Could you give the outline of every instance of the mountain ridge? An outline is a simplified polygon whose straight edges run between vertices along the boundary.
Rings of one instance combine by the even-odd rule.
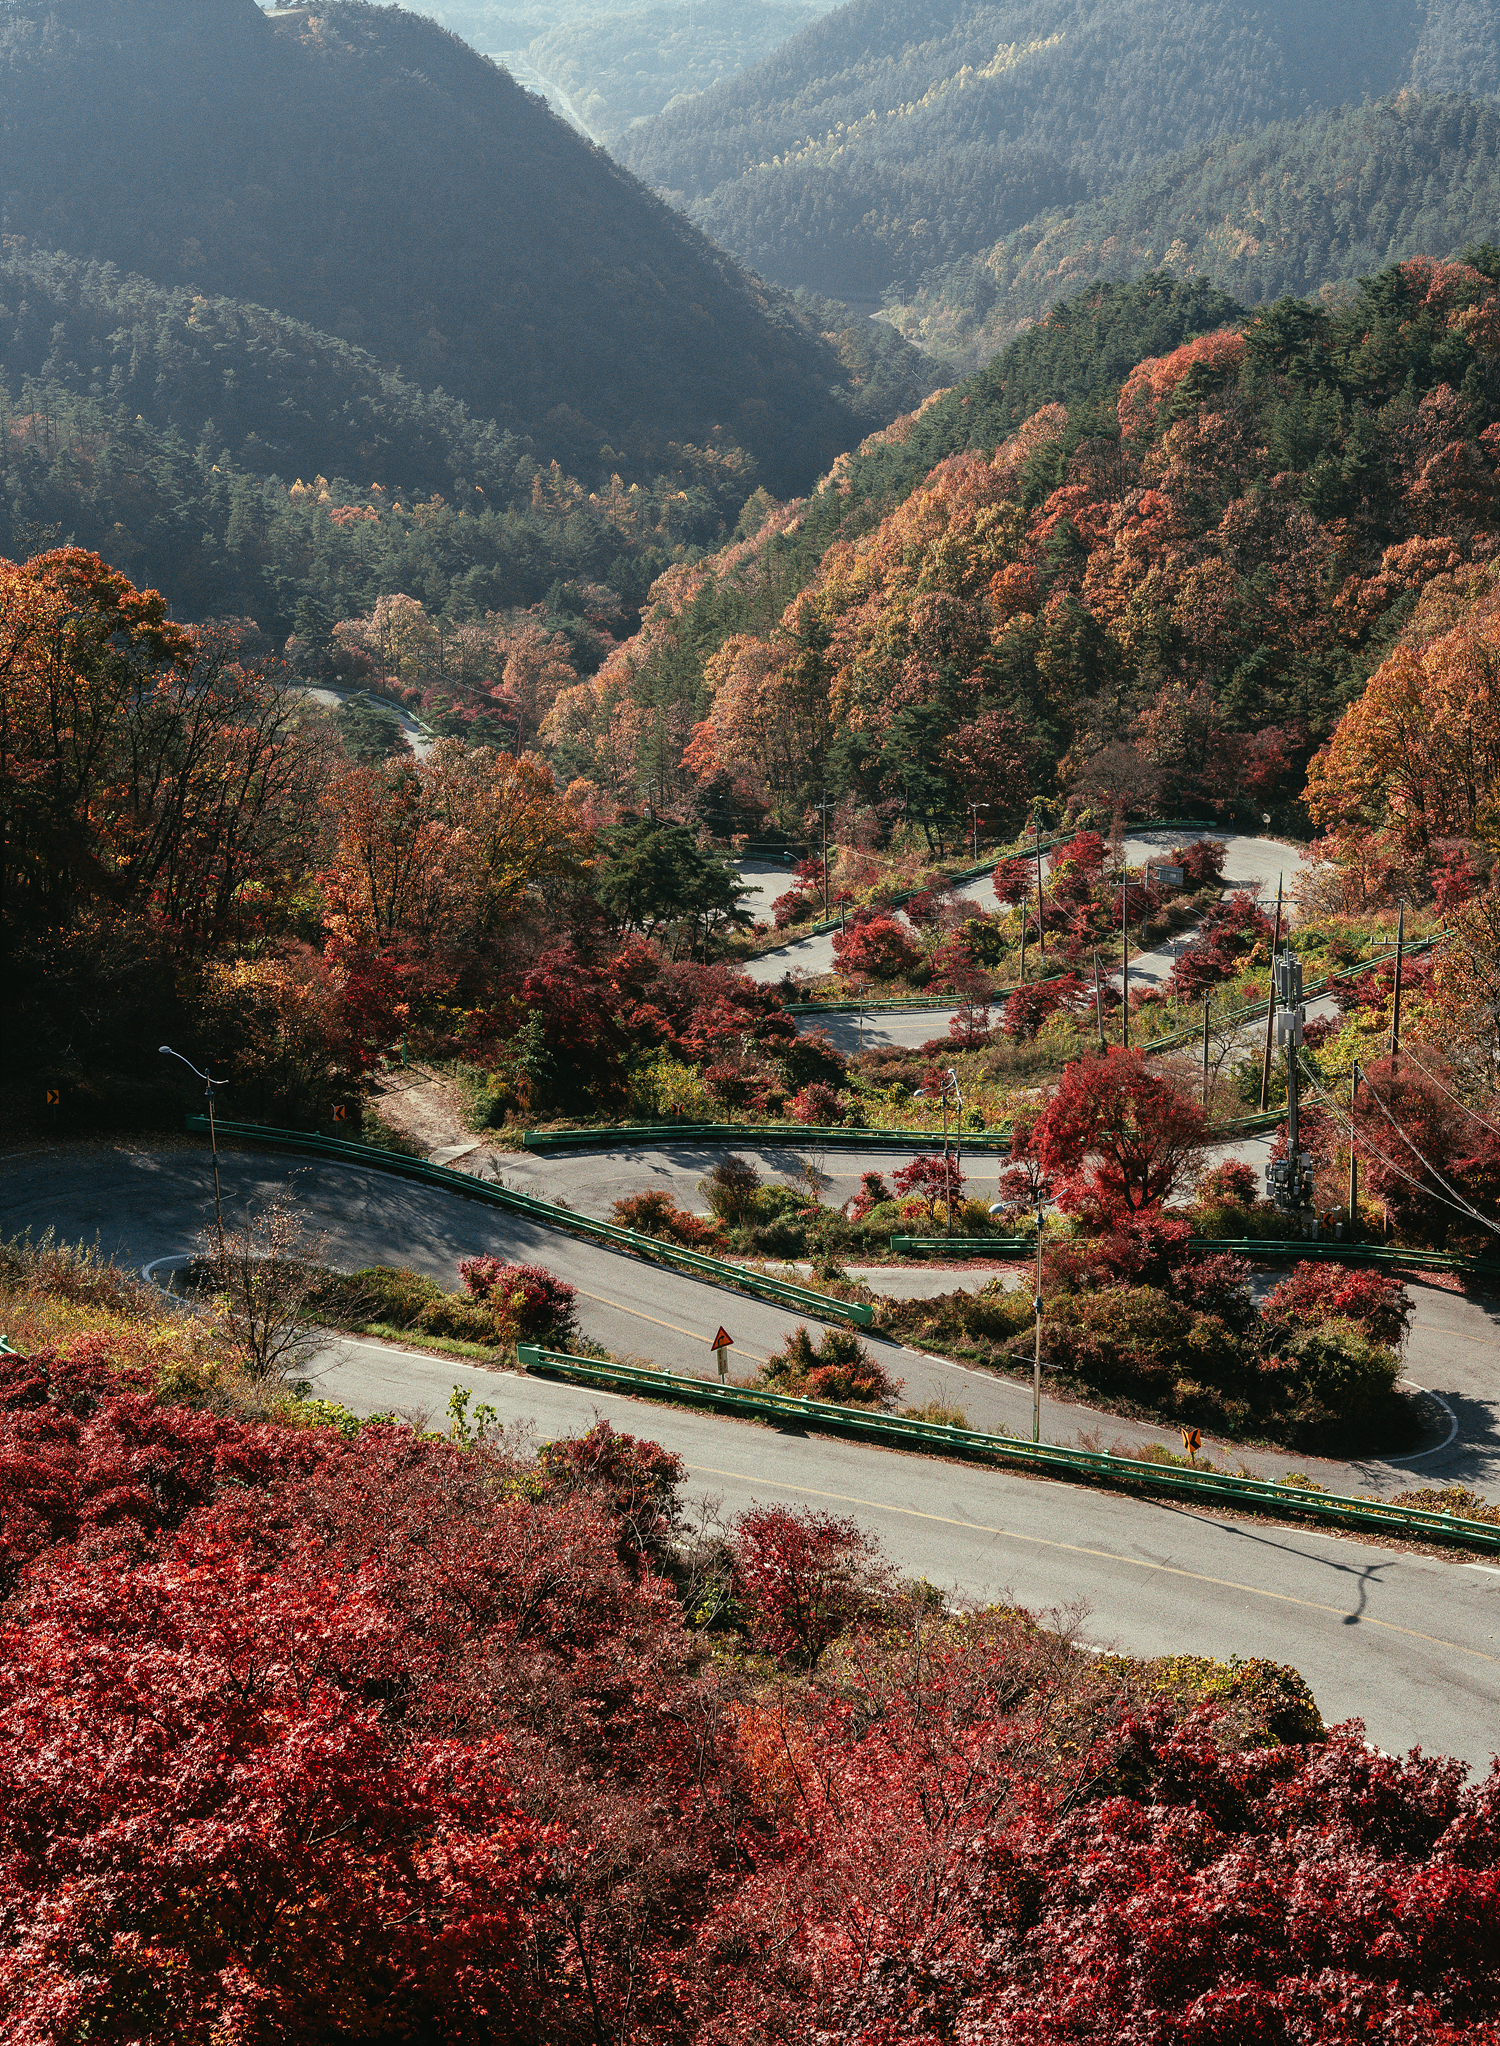
[[[253,0],[211,0],[189,11],[157,0],[12,0],[0,13],[4,231],[82,258],[114,263],[163,285],[260,303],[355,344],[426,389],[438,387],[575,467],[611,450],[728,436],[749,451],[774,489],[801,487],[872,423],[837,354],[723,252],[490,62],[430,21],[352,0],[263,15]]]

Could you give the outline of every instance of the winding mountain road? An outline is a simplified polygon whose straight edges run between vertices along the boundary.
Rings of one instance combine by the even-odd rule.
[[[1397,1552],[1374,1544],[831,1441],[515,1376],[378,1342],[336,1341],[310,1367],[320,1390],[362,1413],[390,1409],[439,1424],[452,1388],[468,1385],[508,1422],[549,1434],[587,1425],[595,1412],[666,1443],[686,1459],[692,1495],[734,1513],[754,1499],[784,1499],[855,1518],[876,1533],[898,1565],[966,1598],[1013,1597],[1033,1607],[1077,1610],[1086,1640],[1145,1654],[1187,1648],[1221,1656],[1267,1654],[1300,1667],[1330,1718],[1362,1714],[1376,1743],[1395,1750],[1417,1741],[1485,1766],[1500,1723],[1500,1569]],[[540,1223],[367,1170],[231,1151],[222,1160],[229,1214],[291,1182],[309,1229],[328,1233],[327,1256],[340,1265],[400,1261],[451,1284],[458,1257],[479,1252],[544,1261],[578,1286],[585,1331],[617,1352],[706,1373],[709,1338],[720,1320],[732,1330],[740,1367],[764,1358],[796,1321],[782,1310],[549,1230]],[[94,1144],[0,1156],[0,1236],[52,1227],[135,1266],[190,1247],[212,1214],[208,1154],[192,1144],[152,1150]],[[1458,1433],[1403,1464],[1301,1465],[1340,1489],[1392,1490],[1426,1478],[1494,1485],[1500,1476],[1497,1308],[1437,1287],[1413,1286],[1419,1309],[1408,1364],[1452,1409]],[[915,1403],[934,1397],[965,1406],[973,1424],[1029,1433],[1030,1387],[888,1345],[880,1353]],[[622,1182],[684,1185],[705,1161],[665,1152],[525,1161],[531,1190],[551,1189],[596,1212]],[[1163,1433],[1048,1397],[1042,1424],[1048,1440],[1137,1443]],[[880,1283],[929,1290],[981,1274],[882,1271]],[[1264,1454],[1245,1461],[1278,1476],[1287,1459]]]

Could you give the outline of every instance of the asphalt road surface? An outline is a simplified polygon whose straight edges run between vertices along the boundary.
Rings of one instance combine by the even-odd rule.
[[[897,1567],[963,1600],[1005,1600],[1074,1618],[1088,1644],[1144,1655],[1191,1651],[1224,1658],[1262,1656],[1293,1664],[1308,1681],[1328,1722],[1363,1717],[1370,1740],[1392,1753],[1413,1746],[1458,1755],[1482,1772],[1500,1740],[1500,1568],[1435,1559],[1266,1521],[1242,1520],[928,1458],[917,1458],[503,1373],[487,1373],[369,1343],[349,1342],[314,1362],[318,1390],[363,1413],[390,1410],[438,1427],[455,1383],[494,1406],[500,1419],[546,1438],[587,1428],[597,1416],[672,1448],[688,1464],[688,1497],[731,1517],[754,1503],[787,1503],[854,1519],[876,1535]]]
[[[1210,832],[1203,835],[1222,839],[1226,846],[1225,888],[1250,890],[1263,904],[1274,901],[1279,876],[1284,876],[1288,895],[1308,862],[1307,854],[1281,842],[1227,832]],[[795,941],[744,963],[743,970],[754,981],[773,984],[788,973],[815,978],[834,972],[833,937],[830,933]],[[1153,985],[1166,977],[1178,950],[1192,939],[1190,932],[1132,958],[1131,977]],[[1181,832],[1151,832],[1126,836],[1126,860],[1133,868],[1167,857],[1184,836]],[[741,877],[758,889],[756,898],[745,903],[757,916],[769,914],[769,901],[788,884],[763,864],[745,865]],[[992,878],[987,874],[958,887],[956,898],[990,912],[996,908]]]
[[[547,1383],[377,1343],[339,1340],[310,1367],[320,1390],[362,1413],[389,1409],[439,1425],[452,1388],[467,1384],[509,1421],[548,1435],[587,1425],[596,1412],[666,1443],[687,1460],[693,1492],[732,1514],[754,1500],[786,1499],[855,1518],[878,1535],[899,1566],[961,1596],[1077,1612],[1086,1640],[1145,1654],[1188,1648],[1220,1656],[1265,1654],[1298,1666],[1330,1719],[1361,1714],[1378,1745],[1397,1750],[1416,1742],[1486,1765],[1500,1719],[1500,1568],[1414,1557],[1375,1545],[829,1441]],[[673,1368],[707,1371],[707,1340],[721,1319],[736,1338],[736,1366],[758,1362],[795,1322],[780,1310],[563,1236],[535,1223],[373,1172],[232,1152],[222,1161],[229,1216],[290,1181],[310,1230],[328,1232],[327,1257],[337,1263],[402,1262],[451,1284],[457,1257],[478,1251],[543,1260],[580,1287],[585,1329],[618,1353],[648,1356]],[[207,1154],[192,1146],[156,1151],[91,1145],[0,1157],[0,1235],[52,1227],[135,1266],[190,1247],[212,1213]],[[1456,1440],[1408,1467],[1365,1467],[1370,1490],[1442,1475],[1478,1481],[1500,1465],[1500,1414],[1494,1401],[1495,1306],[1421,1286],[1412,1365],[1442,1383],[1457,1424]],[[1029,1387],[881,1345],[887,1366],[907,1379],[907,1400],[939,1397],[966,1406],[973,1424],[1029,1432]],[[1042,1432],[1051,1441],[1142,1439],[1127,1423],[1046,1399]],[[1349,1481],[1349,1471],[1328,1465],[1317,1474]]]

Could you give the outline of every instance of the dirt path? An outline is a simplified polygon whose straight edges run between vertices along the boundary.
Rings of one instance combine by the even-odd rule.
[[[493,1155],[494,1148],[485,1137],[468,1130],[466,1119],[468,1105],[461,1091],[449,1077],[424,1066],[414,1065],[386,1073],[377,1083],[370,1104],[383,1122],[418,1146],[429,1160],[475,1172]]]

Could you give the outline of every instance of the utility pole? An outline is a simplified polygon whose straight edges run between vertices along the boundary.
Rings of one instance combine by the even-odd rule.
[[[1129,998],[1128,979],[1129,969],[1128,946],[1128,871],[1122,846],[1121,865],[1122,912],[1122,1049],[1129,1049]]]
[[[1351,1235],[1357,1234],[1357,1188],[1358,1182],[1357,1151],[1355,1139],[1355,1115],[1360,1077],[1360,1068],[1357,1061],[1353,1064],[1351,1095],[1351,1123],[1348,1189],[1348,1205]]]
[[[1263,1058],[1262,1080],[1259,1106],[1262,1113],[1266,1112],[1268,1104],[1270,1067],[1276,1008],[1276,955],[1280,943],[1283,876],[1279,875],[1276,912],[1271,961],[1271,977]]]
[[[1210,1035],[1210,999],[1205,997],[1203,1007],[1202,1089],[1202,1106],[1206,1117],[1209,1105]]]
[[[1266,1169],[1267,1191],[1275,1206],[1301,1223],[1311,1202],[1313,1177],[1311,1160],[1301,1155],[1299,1141],[1299,1079],[1298,1052],[1303,1040],[1304,1021],[1302,963],[1292,954],[1289,939],[1285,951],[1276,962],[1275,978],[1278,1009],[1276,1036],[1287,1048],[1288,1108],[1286,1158],[1269,1162]]]
[[[1099,953],[1096,948],[1093,955],[1096,1003],[1096,1022],[1101,1053],[1105,1050],[1106,1044],[1102,1011],[1102,985]]]
[[[1042,1237],[1044,1217],[1044,1203],[1039,1195],[1037,1210],[1037,1242],[1034,1304],[1035,1324],[1035,1341],[1033,1383],[1033,1442],[1040,1443],[1040,1377],[1042,1354]]]
[[[827,810],[829,806],[825,788],[822,793],[819,807],[820,811],[822,860],[823,919],[826,923],[829,918],[829,882],[827,852]]]
[[[1390,1056],[1393,1075],[1398,1068],[1400,1049],[1400,1022],[1404,929],[1404,900],[1398,909],[1398,931],[1393,994],[1393,1010],[1390,1037]]]
[[[1042,872],[1040,833],[1040,811],[1034,812],[1034,828],[1036,843],[1036,883],[1038,926],[1039,979],[1045,979],[1045,945]]]

